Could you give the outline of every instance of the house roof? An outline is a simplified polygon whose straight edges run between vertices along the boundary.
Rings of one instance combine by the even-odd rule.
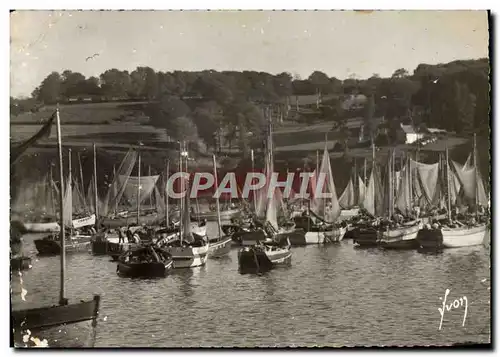
[[[292,106],[296,104],[297,100],[299,105],[299,106],[316,104],[317,102],[318,96],[315,94],[311,95],[292,95],[288,97],[288,104],[292,105]],[[327,101],[336,97],[335,95],[321,95],[320,97],[320,101]],[[281,103],[286,104],[287,100],[287,97],[283,97],[280,101]]]
[[[401,124],[401,128],[405,134],[416,134],[415,128],[411,125],[407,125]]]
[[[350,108],[355,105],[358,106],[366,104],[367,98],[365,95],[361,94],[356,94],[358,95],[352,95],[348,98],[342,103],[342,108],[346,110]]]

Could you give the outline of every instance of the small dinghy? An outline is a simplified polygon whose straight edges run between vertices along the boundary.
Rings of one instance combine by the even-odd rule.
[[[253,246],[240,249],[238,256],[239,269],[240,273],[264,273],[278,266],[287,266],[291,264],[292,255],[289,242],[288,242],[287,246],[283,246],[279,243],[270,240],[265,242],[259,243]]]
[[[143,245],[132,249],[131,249],[122,254],[118,259],[117,271],[118,275],[126,277],[140,277],[145,278],[160,277],[164,277],[167,275],[173,264],[172,256],[166,251],[156,246],[150,245]]]

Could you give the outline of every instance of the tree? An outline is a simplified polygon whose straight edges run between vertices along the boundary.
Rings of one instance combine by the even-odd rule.
[[[396,70],[395,70],[391,77],[392,78],[405,78],[409,76],[409,72],[404,68],[400,68]]]
[[[365,128],[367,128],[370,134],[371,141],[373,144],[375,137],[375,129],[376,131],[374,120],[375,107],[374,96],[372,95],[368,97],[368,99],[367,103],[364,109],[365,113],[364,114],[364,124]]]
[[[39,87],[35,89],[32,95],[39,101],[48,104],[55,104],[61,98],[62,90],[62,78],[58,72],[51,72],[42,82]]]
[[[128,98],[129,94],[132,90],[132,83],[131,78],[128,71],[121,71],[117,69],[111,69],[106,71],[100,75],[102,93],[109,98]]]
[[[142,98],[153,99],[157,97],[159,93],[159,82],[158,77],[156,73],[152,68],[148,67],[137,67],[130,75],[131,80],[130,93],[132,97],[138,98]]]
[[[62,86],[61,84],[62,95],[66,98],[70,98],[75,96],[84,95],[88,94],[87,87],[86,77],[80,73],[76,72],[73,72],[69,70],[65,70],[62,74]]]
[[[330,88],[330,80],[328,76],[324,73],[319,71],[314,71],[308,78],[308,80],[315,89],[316,90],[321,91],[321,93],[328,93]]]
[[[196,126],[190,117],[184,116],[173,118],[170,123],[170,128],[171,132],[176,138],[180,140],[184,140],[188,142],[196,142],[199,140],[197,127]]]

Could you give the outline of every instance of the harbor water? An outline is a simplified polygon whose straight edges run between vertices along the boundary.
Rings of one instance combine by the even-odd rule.
[[[116,273],[116,264],[106,257],[83,254],[67,256],[66,295],[73,302],[100,294],[102,299],[99,319],[95,334],[95,347],[207,347],[304,346],[445,345],[463,342],[490,342],[490,245],[446,250],[439,254],[423,254],[416,251],[386,251],[378,249],[356,249],[350,239],[336,245],[293,247],[292,266],[274,270],[263,275],[242,275],[238,272],[237,247],[226,258],[215,260],[209,259],[205,267],[173,271],[167,278],[145,280],[121,278]],[[37,257],[33,240],[41,235],[26,235],[24,253],[34,256],[32,269],[12,276],[12,304],[14,309],[56,304],[59,296],[59,257]],[[465,305],[445,310],[440,330],[441,310],[447,288],[446,306],[461,298],[468,303],[464,322]],[[26,289],[25,302],[21,298],[21,288]],[[209,235],[215,231],[211,225]]]

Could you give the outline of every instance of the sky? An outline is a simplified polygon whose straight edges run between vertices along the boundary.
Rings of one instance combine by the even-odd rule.
[[[286,71],[306,79],[315,69],[340,79],[351,77],[367,78],[375,73],[381,76],[390,76],[397,68],[405,68],[411,72],[421,63],[438,64],[455,60],[488,57],[488,20],[486,11],[384,11],[364,12],[342,11],[80,11],[35,11],[14,11],[10,17],[11,42],[10,53],[11,97],[28,96],[52,70],[61,72],[67,69],[81,73],[88,77],[98,75],[108,69],[114,68],[131,71],[140,66],[149,66],[158,71],[189,70],[255,70],[276,74]],[[89,60],[85,59],[95,54],[99,55]]]

